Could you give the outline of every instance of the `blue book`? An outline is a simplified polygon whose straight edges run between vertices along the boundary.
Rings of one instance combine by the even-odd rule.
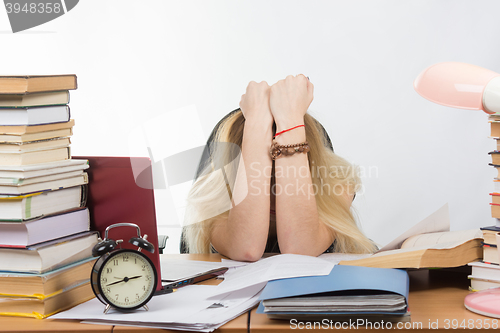
[[[409,318],[408,305],[407,301],[409,290],[409,278],[406,271],[397,269],[376,268],[353,266],[342,266],[336,265],[328,275],[320,276],[302,277],[269,281],[260,296],[261,302],[256,313],[265,313],[271,318],[288,318],[299,315],[312,315],[316,316],[329,315],[342,316],[365,315],[389,315],[399,317],[405,316]],[[396,307],[389,305],[400,302]],[[339,299],[338,296],[346,296]]]

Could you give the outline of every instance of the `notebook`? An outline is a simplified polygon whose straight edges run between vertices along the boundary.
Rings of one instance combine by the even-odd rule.
[[[109,157],[87,156],[77,156],[72,159],[85,159],[89,161],[89,167],[86,171],[89,177],[87,205],[90,211],[91,230],[97,230],[103,239],[105,229],[111,224],[123,222],[135,223],[140,227],[141,235],[147,234],[147,240],[155,246],[155,252],[141,251],[151,259],[155,266],[158,274],[157,290],[162,290],[160,262],[158,247],[158,237],[151,166],[151,160],[146,157]],[[123,239],[122,248],[137,249],[127,241],[132,237],[137,236],[137,229],[130,227],[119,227],[109,230],[108,237],[115,240]],[[136,180],[134,170],[142,170]]]
[[[372,316],[376,318],[393,321],[403,321],[409,319],[407,300],[409,291],[409,279],[406,271],[394,269],[348,266],[335,266],[329,275],[292,278],[276,280],[268,282],[260,297],[261,302],[256,313],[266,313],[268,317],[277,319],[329,317],[338,318]]]

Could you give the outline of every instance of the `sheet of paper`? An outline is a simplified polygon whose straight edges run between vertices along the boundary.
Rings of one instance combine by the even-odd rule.
[[[234,268],[248,265],[250,262],[239,261],[223,258],[222,257],[221,261],[224,265],[228,265],[225,267],[234,267]]]
[[[402,243],[408,238],[415,235],[427,233],[450,231],[450,224],[448,204],[445,204],[440,208],[436,211],[392,241],[379,250],[377,253],[379,252],[396,249],[400,248]]]
[[[264,282],[242,289],[234,291],[225,295],[221,298],[217,296],[213,296],[208,299],[215,302],[207,309],[204,309],[190,317],[191,323],[207,323],[214,324],[219,323],[224,320],[227,321],[236,317],[241,313],[239,307],[242,304],[252,303],[249,307],[244,308],[249,309],[257,304],[258,300],[253,298],[258,296],[265,286],[267,282]]]
[[[233,291],[272,280],[286,278],[310,276],[328,275],[334,266],[334,263],[315,257],[302,255],[290,254],[281,254],[260,260],[238,268],[229,274],[225,273],[224,281],[217,286],[218,290],[217,294],[220,294]]]
[[[359,254],[339,253],[325,253],[318,256],[318,258],[329,261],[336,265],[341,261],[345,261],[363,259],[368,257],[372,255],[373,254],[367,253],[369,254]]]
[[[162,280],[166,280],[173,281],[185,278],[190,276],[208,271],[216,268],[223,267],[229,267],[220,262],[196,261],[192,260],[172,259],[160,256],[161,274]]]

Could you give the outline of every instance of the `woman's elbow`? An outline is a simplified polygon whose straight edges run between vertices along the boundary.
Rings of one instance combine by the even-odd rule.
[[[260,259],[264,253],[265,248],[265,244],[261,245],[253,243],[243,244],[240,242],[233,241],[229,242],[216,242],[213,239],[213,243],[218,243],[213,245],[217,252],[233,260],[241,261],[252,262],[256,261]]]
[[[294,254],[312,256],[317,256],[323,253],[327,248],[323,248],[322,242],[317,240],[309,242],[299,241],[292,241],[288,239],[279,243],[280,251],[283,254]]]
[[[262,258],[264,251],[259,249],[243,249],[245,250],[236,251],[230,255],[227,256],[230,258],[239,261],[254,262]]]

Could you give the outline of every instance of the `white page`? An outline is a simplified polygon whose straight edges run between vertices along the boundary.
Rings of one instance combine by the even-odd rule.
[[[217,294],[220,294],[240,289],[254,285],[272,280],[279,279],[296,277],[311,276],[328,275],[334,266],[334,263],[315,257],[302,255],[290,254],[282,254],[266,258],[239,268],[227,275],[226,273],[224,281],[217,286],[218,290]]]
[[[408,238],[415,235],[427,233],[440,232],[449,231],[450,227],[449,210],[447,203],[440,208],[436,211],[392,241],[379,250],[377,253],[379,252],[396,249],[400,248],[402,243]]]
[[[213,300],[219,307],[204,309],[190,317],[187,321],[183,322],[218,324],[236,317],[241,313],[240,305],[250,302],[252,305],[244,309],[249,309],[258,303],[256,298],[254,302],[250,301],[259,296],[266,284],[265,282],[246,288],[234,291],[223,296],[225,297],[214,296],[209,298],[209,300]]]
[[[317,257],[319,258],[333,263],[336,265],[341,261],[346,261],[362,259],[366,258],[372,255],[371,253],[365,254],[361,254],[341,253],[324,253]]]
[[[229,268],[228,272],[233,270],[237,267],[248,264],[248,262],[241,262],[224,259],[220,262],[213,262],[189,260],[177,259],[172,258],[167,255],[160,255],[161,272],[162,280],[172,280],[172,281],[185,278],[196,274],[203,273],[216,268],[225,267]],[[223,278],[226,274],[221,274],[216,278]]]
[[[469,230],[463,230],[448,232],[433,233],[425,236],[419,235],[413,236],[406,241],[403,248],[423,248],[427,247],[436,248],[440,248],[440,245],[449,243],[454,244],[457,246],[463,243],[476,238],[482,238],[482,232],[478,229],[473,229]]]
[[[223,263],[219,262],[195,261],[191,260],[173,259],[164,257],[160,255],[160,259],[161,273],[162,280],[168,280],[173,281],[189,277],[190,276],[201,273],[206,272],[213,269],[223,267],[227,267]]]
[[[240,261],[233,260],[224,258],[222,258],[221,261],[224,265],[229,265],[225,267],[238,267],[245,266],[249,264],[250,264],[250,262]]]
[[[450,232],[453,234],[460,235],[464,236],[459,240],[455,240],[447,242],[441,243],[436,243],[430,247],[428,244],[424,245],[417,245],[413,247],[404,248],[375,253],[373,256],[383,256],[390,255],[394,253],[403,253],[410,252],[427,249],[451,249],[456,247],[464,243],[473,239],[482,239],[482,233],[480,229],[473,229],[469,230],[463,230]],[[439,236],[434,239],[437,240]]]

